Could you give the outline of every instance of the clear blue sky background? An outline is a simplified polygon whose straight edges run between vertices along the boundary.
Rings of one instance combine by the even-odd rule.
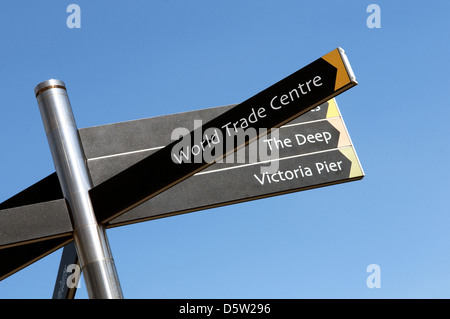
[[[448,202],[449,178],[450,27],[448,22],[450,1],[363,1],[359,0],[321,1],[42,1],[4,1],[0,6],[0,165],[0,202],[55,171],[33,90],[38,83],[51,78],[65,80],[79,128],[87,127],[241,102],[339,46],[346,50],[359,85],[336,98],[366,175],[362,181],[333,186],[112,229],[108,233],[125,298],[450,298],[450,215]],[[61,255],[61,249],[0,283],[0,298],[51,298]],[[67,6],[72,3],[81,6],[81,30],[66,27]],[[373,2],[381,7],[381,29],[368,29],[366,7]],[[377,263],[381,268],[381,288],[368,289],[366,266]],[[86,285],[82,282],[76,298],[87,298]]]

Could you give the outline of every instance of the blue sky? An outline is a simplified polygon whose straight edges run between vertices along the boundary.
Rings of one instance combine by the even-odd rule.
[[[9,1],[0,5],[0,106],[2,111],[0,118],[0,202],[55,171],[33,90],[37,84],[53,77],[65,81],[79,128],[182,112],[241,102],[339,46],[346,50],[359,85],[337,97],[338,104],[366,175],[363,180],[111,229],[108,234],[125,298],[450,298],[450,217],[447,200],[449,187],[448,149],[450,85],[448,1],[281,1],[52,1]],[[0,282],[0,298],[51,298],[61,255],[60,250]],[[66,7],[73,2],[81,7],[81,29],[68,29]],[[368,29],[366,8],[373,2],[381,7],[381,29]],[[375,263],[381,268],[381,288],[368,288],[366,267]],[[82,282],[76,298],[87,298],[86,285]]]

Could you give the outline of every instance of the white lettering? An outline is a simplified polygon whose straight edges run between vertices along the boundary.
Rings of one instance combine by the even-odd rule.
[[[367,287],[372,289],[373,288],[381,288],[381,270],[379,265],[375,264],[371,264],[367,266],[366,272],[371,272],[371,274],[367,277],[366,282]]]
[[[320,76],[315,76],[312,80],[308,80],[304,83],[299,83],[297,88],[290,90],[288,94],[283,94],[279,99],[277,95],[273,97],[270,103],[270,107],[275,110],[277,110],[293,102],[301,97],[301,95],[305,95],[312,91],[313,87],[317,87],[322,85]]]
[[[367,6],[366,12],[373,12],[367,18],[366,23],[368,28],[372,29],[375,28],[381,28],[381,10],[379,5],[375,4],[371,4]]]
[[[71,273],[67,278],[66,283],[68,288],[71,289],[77,287],[75,288],[80,288],[79,281],[80,283],[81,271],[80,266],[76,264],[71,264],[67,266],[66,271],[66,272]]]
[[[324,142],[325,142],[327,145],[332,137],[330,133],[328,132],[324,132],[320,133],[304,135],[302,134],[295,134],[296,141],[299,146],[303,145],[307,142],[309,143]]]
[[[342,161],[328,163],[325,161],[322,162],[324,163],[320,163],[320,162],[315,164],[316,166],[317,172],[321,175],[324,170],[328,173],[332,172],[336,172],[342,170],[341,164],[342,166]]]
[[[266,182],[269,184],[274,183],[278,183],[288,181],[295,179],[303,178],[306,176],[312,176],[313,174],[311,169],[308,167],[297,166],[299,167],[291,170],[280,171],[280,170],[272,174],[265,172],[260,174],[260,176],[254,174],[255,179],[263,186]]]
[[[206,315],[208,318],[211,314],[214,307],[215,306],[203,306],[199,305],[195,306],[193,305],[189,305],[189,303],[187,303],[186,306],[180,306],[179,314],[206,314]]]
[[[81,28],[81,9],[79,5],[75,4],[71,4],[67,6],[66,12],[74,12],[68,16],[66,20],[66,24],[68,28]]]

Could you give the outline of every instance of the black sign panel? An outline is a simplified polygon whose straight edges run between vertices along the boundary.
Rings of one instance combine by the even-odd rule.
[[[40,259],[69,243],[73,240],[72,235],[69,236],[53,238],[38,242],[2,249],[0,249],[0,281]]]
[[[353,86],[357,84],[352,74],[341,49],[337,49],[322,57],[291,75],[210,121],[203,126],[190,132],[188,137],[184,136],[183,140],[194,141],[190,153],[194,156],[190,157],[185,156],[183,161],[174,160],[175,149],[180,145],[181,139],[170,144],[90,190],[90,197],[98,220],[102,223],[112,220],[127,211],[211,165],[225,156],[246,145],[253,139],[258,138],[297,117]],[[216,132],[224,137],[249,128],[254,129],[255,135],[246,140],[229,143],[222,142],[220,149],[214,144],[211,136]],[[205,153],[210,152],[206,160]],[[200,144],[194,144],[198,139]]]

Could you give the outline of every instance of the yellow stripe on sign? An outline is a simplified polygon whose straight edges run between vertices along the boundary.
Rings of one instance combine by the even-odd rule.
[[[351,168],[349,176],[349,178],[362,177],[360,178],[364,177],[364,174],[357,157],[355,152],[354,151],[353,147],[350,147],[346,148],[340,149],[340,152],[350,160],[352,164],[351,163]]]
[[[326,118],[328,118],[339,117],[340,115],[334,98],[328,101],[328,108]]]
[[[321,58],[325,60],[325,61],[334,66],[337,70],[335,86],[334,90],[336,91],[351,82],[345,66],[339,51],[339,49],[335,49]]]

